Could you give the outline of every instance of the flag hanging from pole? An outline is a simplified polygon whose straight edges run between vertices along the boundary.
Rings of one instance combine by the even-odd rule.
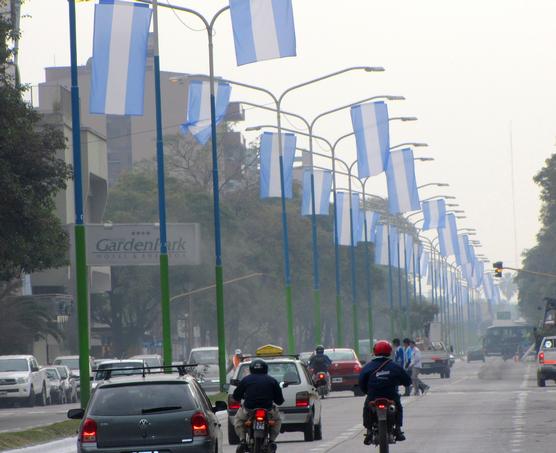
[[[457,227],[455,215],[453,213],[449,213],[446,217],[446,223],[444,228],[437,229],[439,241],[441,255],[445,257],[458,254]]]
[[[400,233],[400,260],[401,266],[409,272],[411,268],[411,263],[413,256],[413,236],[405,233]]]
[[[389,212],[393,214],[403,213],[420,209],[420,202],[417,187],[414,164],[413,152],[409,147],[401,150],[397,150],[390,152],[386,171],[388,194],[388,200]]]
[[[242,65],[265,60],[287,57],[296,56],[296,41],[292,2],[291,0],[230,0],[229,2],[233,33],[237,65]]]
[[[375,263],[381,265],[388,265],[397,266],[397,259],[398,235],[397,230],[395,227],[384,224],[377,224],[375,236]],[[390,262],[389,264],[388,252],[390,248]],[[387,241],[389,237],[391,241]]]
[[[458,235],[458,249],[459,255],[456,255],[457,263],[460,266],[466,263],[473,262],[474,260],[474,254],[472,248],[470,244],[468,235]]]
[[[144,88],[147,54],[147,45],[151,16],[151,9],[145,4],[133,3],[116,0],[102,0],[95,7],[93,49],[91,76],[90,113],[97,114],[132,115],[143,115],[144,103]]]
[[[437,199],[425,201],[422,202],[422,208],[424,219],[423,230],[427,230],[440,228],[444,228],[445,225],[446,207],[445,199],[441,198],[442,199]]]
[[[359,240],[362,242],[365,242],[365,234],[364,223],[366,219],[367,233],[367,242],[375,243],[376,233],[376,227],[380,219],[380,214],[373,211],[367,210],[361,214],[360,223],[361,223],[360,232],[360,236]]]
[[[430,259],[430,256],[429,252],[428,252],[423,249],[420,256],[419,269],[422,277],[426,275],[428,275]]]
[[[332,185],[332,174],[330,170],[316,169],[305,169],[303,175],[302,215],[305,216],[312,215],[311,178],[311,174],[313,174],[313,179],[315,198],[315,215],[329,215],[330,196]]]
[[[188,94],[188,105],[186,115],[186,121],[180,126],[180,130],[184,133],[190,132],[194,137],[198,143],[202,145],[206,144],[211,136],[211,110],[210,87],[210,81],[193,80],[189,83]],[[224,119],[228,106],[231,93],[231,84],[218,81],[214,83],[215,89],[215,111],[216,123],[217,125]]]
[[[353,226],[353,237],[354,245],[357,245],[358,240],[357,239],[359,220],[359,193],[352,193],[352,214],[351,225],[350,222],[350,211],[349,192],[339,191],[336,194],[336,211],[338,227],[338,244],[344,246],[351,246],[351,229]]]
[[[390,144],[389,137],[389,121],[387,104],[381,101],[371,103],[355,105],[351,109],[351,114],[352,124],[356,141],[358,168],[358,174],[359,178],[374,176],[379,174],[385,171],[387,162]]]
[[[278,134],[271,132],[264,132],[261,137],[260,146],[260,198],[281,197],[281,188]],[[293,166],[296,144],[296,136],[290,133],[282,134],[283,176],[284,174],[284,190],[286,198],[292,198],[292,182]]]
[[[486,299],[491,300],[493,299],[494,295],[494,285],[491,274],[485,274],[483,278],[483,289]]]

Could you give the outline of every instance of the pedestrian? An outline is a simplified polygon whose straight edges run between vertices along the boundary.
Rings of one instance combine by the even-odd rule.
[[[424,393],[430,389],[430,387],[422,382],[419,377],[422,367],[421,351],[419,349],[416,345],[415,341],[410,340],[410,345],[412,361],[410,365],[411,375],[412,379],[412,383],[414,390],[414,395],[418,397],[419,392]]]
[[[412,361],[412,351],[410,347],[410,339],[406,337],[406,338],[403,339],[404,361],[404,368],[411,376],[411,372],[410,368]],[[410,396],[411,390],[411,386],[409,386],[405,388],[405,392],[403,396]]]
[[[396,338],[392,339],[392,343],[394,347],[394,362],[398,365],[403,368],[405,368],[405,356],[403,347],[401,346],[400,339]]]

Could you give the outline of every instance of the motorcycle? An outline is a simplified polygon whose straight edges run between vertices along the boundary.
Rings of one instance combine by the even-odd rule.
[[[317,389],[319,396],[323,399],[330,393],[331,389],[330,376],[328,372],[324,372],[320,371],[321,372],[316,372],[313,376],[313,380],[314,384]]]
[[[247,429],[246,432],[246,440],[248,451],[252,453],[271,453],[272,451],[270,447],[271,443],[270,436],[270,428],[274,425],[275,421],[270,416],[269,411],[263,408],[253,409],[250,416],[245,423]]]
[[[395,433],[397,429],[396,422],[397,409],[394,401],[384,398],[379,398],[369,402],[367,408],[370,425],[371,443],[379,448],[379,453],[389,453],[389,444],[394,444],[396,441]]]

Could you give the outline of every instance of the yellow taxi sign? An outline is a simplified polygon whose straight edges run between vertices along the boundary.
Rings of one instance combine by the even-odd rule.
[[[260,357],[271,356],[278,356],[283,355],[284,349],[281,347],[275,345],[269,344],[261,347],[256,350],[256,356]]]

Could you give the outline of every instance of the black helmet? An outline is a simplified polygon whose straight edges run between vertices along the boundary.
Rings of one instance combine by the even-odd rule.
[[[316,353],[319,354],[323,354],[325,349],[323,345],[318,345],[316,348]]]
[[[264,360],[260,359],[255,359],[250,363],[249,368],[251,374],[267,374],[268,372],[268,366],[266,362]]]

